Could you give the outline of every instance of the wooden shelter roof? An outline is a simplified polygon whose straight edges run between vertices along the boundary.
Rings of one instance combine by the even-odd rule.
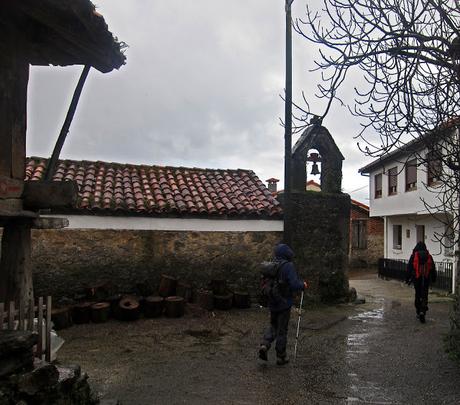
[[[33,65],[59,65],[63,66],[76,64],[89,65],[104,73],[117,69],[125,63],[125,57],[122,51],[125,45],[112,35],[103,17],[96,10],[94,5],[88,0],[2,0],[0,7],[0,35],[4,38],[9,38],[14,41],[16,49],[21,49],[29,63]],[[0,41],[0,53],[5,54],[8,41]]]

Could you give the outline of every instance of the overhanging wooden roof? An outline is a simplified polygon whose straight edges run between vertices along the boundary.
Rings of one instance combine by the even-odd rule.
[[[28,62],[34,65],[59,65],[63,66],[76,64],[89,65],[104,73],[117,69],[125,63],[125,57],[122,52],[125,45],[117,40],[108,29],[104,19],[95,9],[94,5],[88,0],[2,0],[0,7],[0,34],[3,39],[0,43],[0,50],[4,56],[13,40],[15,50],[23,53]],[[10,41],[4,40],[10,37]]]

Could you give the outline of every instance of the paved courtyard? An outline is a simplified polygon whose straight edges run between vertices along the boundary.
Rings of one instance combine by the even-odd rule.
[[[267,310],[256,307],[246,310],[208,313],[192,308],[183,319],[144,319],[131,323],[112,321],[105,324],[78,325],[59,333],[66,341],[58,356],[62,363],[79,363],[89,375],[92,388],[103,398],[117,398],[125,405],[176,404],[456,404],[460,401],[460,369],[444,354],[442,338],[449,328],[448,318],[451,302],[441,295],[430,294],[431,303],[426,324],[421,324],[416,320],[412,302],[413,289],[395,281],[384,281],[369,273],[352,275],[350,282],[366,300],[366,304],[307,308],[302,318],[297,361],[282,367],[276,366],[273,352],[268,363],[262,364],[257,358],[257,348],[262,330],[268,319]],[[289,344],[291,353],[294,347],[297,314],[292,312]]]

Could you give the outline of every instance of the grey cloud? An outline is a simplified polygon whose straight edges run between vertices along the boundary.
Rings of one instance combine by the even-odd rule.
[[[284,86],[284,1],[253,0],[249,2],[241,0],[154,1],[142,0],[127,3],[121,0],[100,0],[97,4],[112,31],[122,40],[128,42],[127,65],[117,71],[104,75],[92,70],[79,105],[62,156],[66,158],[100,160],[154,164],[225,168],[245,168],[254,170],[262,180],[272,177],[283,178],[284,131],[278,120],[284,113],[283,103],[279,96]],[[30,81],[28,155],[49,156],[64,118],[81,67],[54,68],[32,68]],[[343,108],[334,107],[334,115],[324,123],[330,130],[346,158],[344,169],[344,188],[348,190],[363,179],[355,172],[366,160],[357,151],[352,137],[357,131],[357,125]],[[307,92],[312,110],[322,112],[324,104],[313,97],[316,77],[307,72],[312,66],[312,48],[297,38],[294,44],[294,93],[299,99],[301,88]]]

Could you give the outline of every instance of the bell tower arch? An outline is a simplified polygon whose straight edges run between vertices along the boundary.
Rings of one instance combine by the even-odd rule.
[[[303,133],[294,146],[292,154],[292,188],[293,192],[301,192],[305,191],[307,179],[307,174],[306,165],[308,153],[310,149],[315,149],[319,152],[321,159],[321,188],[322,192],[333,193],[341,193],[342,171],[342,162],[344,158],[334,141],[329,131],[318,122],[309,126]]]

